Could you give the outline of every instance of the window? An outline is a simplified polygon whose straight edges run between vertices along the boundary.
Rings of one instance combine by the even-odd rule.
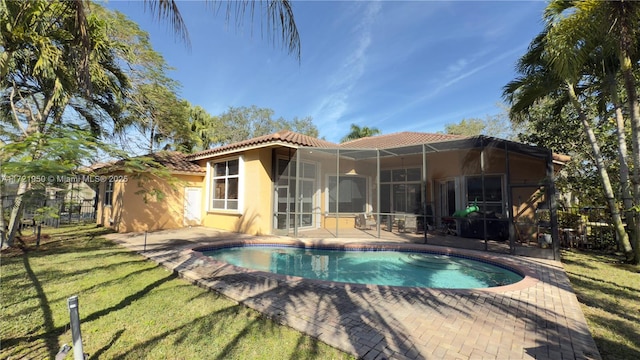
[[[422,201],[421,186],[421,168],[411,168],[409,169],[404,169],[382,170],[380,175],[381,183],[380,187],[381,205],[380,210],[384,213],[420,213]]]
[[[344,176],[340,177],[339,188],[337,182],[337,176],[329,176],[329,212],[336,212],[337,210],[341,213],[361,213],[366,211],[367,195],[366,178],[355,176]]]
[[[484,178],[484,193],[485,197],[483,199],[482,176],[477,176],[467,177],[466,181],[467,185],[467,200],[469,204],[475,203],[476,201],[483,211],[488,212],[493,212],[500,215],[503,211],[502,175],[486,175]],[[483,202],[487,209],[482,209]]]
[[[113,179],[111,179],[105,184],[104,201],[104,205],[107,206],[112,206],[113,198],[114,187],[114,183]]]
[[[211,209],[220,210],[239,210],[239,194],[240,172],[240,159],[234,159],[210,164],[212,177],[211,188]]]

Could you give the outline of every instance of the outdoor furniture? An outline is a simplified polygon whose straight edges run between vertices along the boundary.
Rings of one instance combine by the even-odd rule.
[[[453,218],[457,220],[459,236],[467,238],[485,239],[485,231],[488,239],[500,241],[506,241],[509,237],[509,224],[507,220],[500,217],[494,212],[489,212],[485,213],[479,212],[474,212],[463,218]]]
[[[417,217],[415,216],[405,216],[404,221],[404,231],[407,232],[407,231],[412,232],[416,232],[418,231],[417,222]]]
[[[441,233],[444,235],[452,235],[456,236],[458,235],[457,224],[455,218],[451,217],[442,217],[441,229]]]
[[[377,226],[377,222],[373,216],[373,215],[366,216],[365,214],[356,214],[355,221],[355,226],[357,229],[364,230],[371,230],[372,228]]]

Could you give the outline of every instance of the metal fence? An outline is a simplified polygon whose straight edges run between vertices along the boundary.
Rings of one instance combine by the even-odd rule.
[[[43,226],[58,227],[65,224],[82,224],[95,222],[96,216],[96,207],[95,199],[86,199],[69,197],[64,196],[58,196],[54,198],[38,197],[26,197],[24,200],[24,206],[20,218],[20,228],[22,229],[35,226],[38,220]],[[2,196],[2,206],[4,209],[5,220],[7,225],[16,197],[15,195]]]
[[[574,246],[606,250],[617,249],[618,245],[610,211],[606,208],[602,207],[572,207],[558,210],[558,226],[560,233],[562,243],[566,246]]]

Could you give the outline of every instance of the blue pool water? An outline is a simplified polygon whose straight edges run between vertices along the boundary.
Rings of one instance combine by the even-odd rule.
[[[306,278],[349,283],[436,288],[461,289],[484,288],[511,284],[522,280],[523,276],[505,268],[472,259],[444,255],[412,252],[333,250],[279,246],[240,246],[202,252],[203,254],[218,260],[238,266],[261,271]]]

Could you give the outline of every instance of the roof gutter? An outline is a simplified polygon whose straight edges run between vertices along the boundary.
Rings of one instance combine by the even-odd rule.
[[[280,141],[270,142],[245,146],[240,147],[219,152],[214,152],[197,156],[190,156],[186,158],[190,161],[202,160],[204,159],[225,156],[234,154],[239,152],[258,149],[267,148],[277,146],[287,147],[291,148],[296,149],[309,146],[304,146],[292,144],[287,142]]]

